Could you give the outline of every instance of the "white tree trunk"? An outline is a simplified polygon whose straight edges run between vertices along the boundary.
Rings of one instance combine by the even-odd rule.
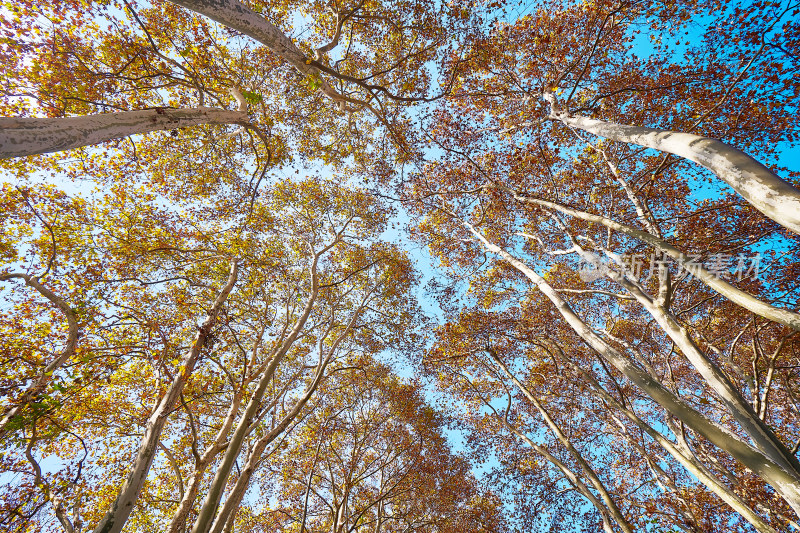
[[[225,526],[235,515],[249,486],[252,477],[261,462],[261,457],[266,447],[286,430],[291,423],[300,413],[315,391],[322,377],[323,369],[314,380],[309,388],[301,398],[278,424],[256,443],[234,486],[231,490],[225,502],[210,527],[211,533],[222,533]]]
[[[800,469],[796,459],[764,422],[722,371],[696,344],[689,336],[685,328],[681,327],[673,315],[641,295],[632,292],[637,299],[646,309],[719,397],[728,411],[752,440],[756,447],[776,464],[800,479]]]
[[[108,113],[78,117],[56,118],[0,118],[0,158],[10,158],[61,151],[99,143],[132,135],[204,124],[247,124],[249,120],[246,112],[201,107],[180,109],[164,108]]]
[[[509,422],[495,411],[494,416],[501,423],[513,434],[525,442],[532,449],[538,453],[559,469],[570,484],[582,495],[593,504],[600,515],[603,523],[603,531],[606,533],[615,533],[611,523],[612,519],[606,506],[588,487],[577,475],[571,468],[555,456],[544,446],[536,444],[531,438],[508,423]]]
[[[585,323],[553,287],[532,269],[506,251],[489,241],[472,226],[464,223],[470,231],[486,249],[500,256],[532,281],[553,304],[565,320],[585,342],[607,360],[634,384],[646,393],[673,416],[684,422],[691,429],[731,455],[743,465],[761,477],[775,489],[800,516],[800,479],[793,472],[783,469],[758,450],[741,440],[694,409],[608,344]]]
[[[633,144],[673,154],[690,160],[710,170],[762,213],[787,229],[800,234],[800,191],[791,184],[777,176],[766,167],[748,155],[718,140],[691,134],[638,126],[632,126],[567,114],[554,107],[550,117],[572,127],[615,141]],[[550,103],[554,105],[555,100],[549,95]]]
[[[267,47],[273,52],[293,66],[296,70],[306,76],[319,81],[320,85],[319,90],[326,96],[332,100],[343,104],[347,102],[362,105],[366,104],[337,92],[322,76],[321,70],[314,65],[311,58],[307,58],[297,45],[276,26],[260,14],[255,12],[237,0],[169,0],[176,4],[203,15],[226,26],[249,36]]]
[[[325,375],[325,370],[332,360],[340,344],[352,330],[358,317],[365,308],[372,293],[372,290],[354,312],[343,332],[336,339],[329,348],[327,356],[319,363],[312,381],[308,386],[301,397],[277,425],[256,443],[241,473],[223,506],[208,530],[212,533],[223,533],[223,527],[234,517],[249,486],[250,481],[261,460],[261,456],[267,446],[287,428],[301,412],[315,392]],[[323,335],[317,345],[317,349],[322,353],[327,335]],[[205,529],[199,529],[195,524],[195,531],[205,533]]]
[[[646,232],[614,221],[605,217],[573,209],[554,202],[520,195],[505,187],[498,187],[510,192],[520,201],[550,208],[586,221],[598,223],[649,244],[674,259],[685,268],[690,266],[693,270],[693,275],[706,285],[734,303],[762,317],[788,326],[800,332],[800,314],[786,309],[778,308],[766,303],[739,289],[722,279],[712,274],[700,265],[696,263],[691,263],[691,259],[678,249],[667,242]]]
[[[245,438],[251,429],[251,425],[261,404],[265,392],[279,365],[303,329],[312,311],[319,293],[319,285],[317,267],[321,254],[329,249],[332,245],[315,255],[310,269],[311,273],[311,285],[310,292],[301,315],[288,335],[272,355],[269,363],[263,373],[252,396],[229,441],[228,446],[211,483],[208,492],[192,528],[192,533],[208,533],[215,517],[222,495],[235,462],[242,448]]]
[[[196,462],[188,488],[174,513],[166,533],[183,533],[186,519],[195,501],[200,489],[205,471],[211,462],[226,446],[225,440],[232,426],[241,403],[242,393],[236,393],[222,425],[214,440],[205,450],[202,456]]]
[[[144,434],[130,472],[113,503],[94,530],[94,533],[120,533],[131,512],[146,479],[155,456],[158,442],[168,416],[179,398],[186,382],[191,373],[205,343],[207,337],[216,323],[218,314],[236,282],[238,274],[238,261],[233,261],[227,282],[208,311],[208,317],[200,327],[190,350],[184,357],[173,381],[146,423]]]
[[[265,18],[237,0],[169,0],[176,4],[206,16],[211,19],[240,32],[260,42],[302,72],[308,74],[318,70],[306,63],[306,57],[293,41],[277,27]]]

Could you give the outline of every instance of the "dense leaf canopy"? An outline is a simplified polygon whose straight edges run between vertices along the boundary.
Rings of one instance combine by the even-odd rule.
[[[800,529],[800,161],[800,4],[795,0],[585,0],[431,2],[423,0],[75,0],[45,3],[24,0],[0,6],[0,207],[0,526],[4,531],[398,533],[622,531],[787,531]]]

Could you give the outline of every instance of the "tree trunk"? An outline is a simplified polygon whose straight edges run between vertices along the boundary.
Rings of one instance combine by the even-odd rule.
[[[627,277],[612,270],[607,270],[605,276],[623,288],[630,294],[645,308],[717,395],[733,417],[739,424],[759,450],[777,465],[800,480],[800,464],[794,456],[783,444],[757,414],[752,405],[744,399],[739,391],[721,370],[696,344],[685,329],[677,321],[674,315],[643,291],[638,284],[631,282]],[[574,248],[582,258],[591,260],[587,252],[572,238]],[[753,395],[758,396],[758,390]]]
[[[287,337],[272,355],[272,359],[259,380],[256,390],[247,405],[245,411],[232,435],[225,453],[212,481],[205,499],[192,529],[192,533],[208,533],[212,525],[221,498],[236,459],[240,452],[246,436],[250,430],[250,426],[257,413],[267,387],[280,363],[304,327],[314,306],[319,290],[317,267],[320,255],[325,252],[320,252],[313,257],[311,268],[311,291],[303,310],[295,325]],[[332,245],[324,250],[326,252]]]
[[[532,281],[553,304],[565,320],[588,345],[607,360],[634,384],[646,393],[673,416],[681,420],[694,431],[731,455],[743,465],[761,477],[775,489],[800,516],[800,478],[780,467],[761,452],[744,442],[728,431],[710,420],[686,403],[608,344],[587,325],[552,286],[532,269],[498,246],[491,243],[469,224],[465,223],[468,228],[483,245],[486,249],[499,255]]]
[[[249,120],[246,112],[209,108],[187,108],[181,109],[161,108],[143,110],[108,113],[78,117],[56,118],[0,118],[0,159],[17,157],[61,151],[99,143],[132,135],[204,124],[247,124]]]
[[[787,229],[800,234],[800,191],[791,184],[777,176],[766,167],[748,155],[718,140],[687,133],[674,132],[645,127],[625,125],[579,116],[572,116],[557,109],[554,98],[549,94],[552,107],[550,118],[572,127],[615,141],[633,144],[677,155],[690,160],[708,169],[729,185],[749,203],[768,217]]]
[[[233,261],[230,274],[226,284],[208,312],[208,317],[200,327],[190,351],[185,356],[171,385],[146,423],[145,431],[132,467],[131,471],[111,506],[94,530],[94,533],[120,533],[131,512],[146,479],[153,461],[161,432],[191,373],[209,334],[216,322],[219,311],[236,283],[238,272],[238,261]]]
[[[234,397],[225,419],[213,442],[206,449],[201,457],[196,461],[195,468],[187,490],[174,513],[167,533],[180,533],[184,531],[186,518],[193,505],[201,487],[203,477],[207,468],[211,462],[225,447],[225,439],[232,426],[241,403],[241,393],[237,393]]]
[[[228,27],[247,35],[264,45],[281,58],[288,62],[300,73],[312,79],[318,79],[320,92],[332,100],[342,104],[346,102],[364,104],[338,92],[322,77],[322,73],[312,60],[306,56],[295,43],[276,26],[260,14],[255,12],[237,0],[169,0],[176,4],[208,17]],[[337,71],[328,69],[328,73],[335,76]]]
[[[249,36],[266,46],[277,55],[291,64],[301,72],[308,75],[318,70],[306,63],[306,57],[293,41],[277,27],[261,15],[252,10],[237,0],[169,0],[174,3],[198,13]]]
[[[580,478],[564,463],[552,454],[546,447],[538,445],[526,435],[510,425],[495,412],[497,419],[502,423],[513,433],[560,470],[567,480],[575,489],[579,493],[592,503],[600,515],[603,523],[603,531],[606,533],[614,533],[609,514],[609,510],[600,499],[597,498]]]
[[[319,362],[315,375],[301,397],[277,425],[256,443],[247,462],[223,506],[211,525],[209,529],[212,533],[223,533],[223,527],[236,513],[247,490],[252,476],[261,460],[261,456],[267,446],[276,438],[283,433],[299,414],[316,391],[325,375],[325,371],[332,360],[341,342],[352,330],[358,317],[369,299],[370,292],[358,308],[353,314],[344,330],[336,339],[329,348],[327,356]],[[327,335],[323,335],[318,342],[317,349],[322,353]],[[199,529],[196,523],[194,528],[203,532],[206,529]]]
[[[257,442],[252,451],[248,460],[234,486],[210,528],[211,533],[223,533],[223,529],[226,523],[234,517],[249,486],[252,477],[261,460],[261,456],[268,445],[276,438],[281,435],[302,410],[317,388],[324,372],[324,367],[317,375],[309,388],[286,416],[282,419],[280,423]]]

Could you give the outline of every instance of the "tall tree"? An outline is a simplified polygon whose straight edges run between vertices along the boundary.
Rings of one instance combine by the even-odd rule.
[[[445,418],[425,403],[418,385],[401,381],[387,367],[362,359],[348,372],[335,375],[326,384],[322,403],[309,419],[301,435],[275,465],[284,479],[280,498],[286,518],[282,531],[378,532],[399,531],[504,531],[504,526],[498,518],[498,502],[489,494],[479,491],[466,461],[452,454],[442,432]]]
[[[17,216],[6,219],[8,234],[43,231],[47,246],[32,249],[31,261],[52,267],[40,275],[5,274],[6,284],[21,278],[5,326],[20,348],[7,350],[9,360],[21,347],[30,346],[4,377],[5,383],[33,380],[29,390],[7,397],[5,444],[12,457],[28,458],[30,474],[40,478],[40,454],[55,454],[68,464],[75,451],[70,445],[61,453],[55,449],[60,432],[68,431],[93,458],[80,460],[87,473],[105,463],[128,475],[120,489],[114,478],[92,484],[81,475],[58,491],[85,491],[82,521],[100,531],[120,531],[133,511],[157,456],[164,454],[157,468],[169,467],[189,480],[172,517],[180,530],[200,493],[206,498],[194,528],[209,528],[238,456],[246,447],[251,461],[294,422],[324,377],[328,366],[357,343],[362,349],[379,350],[395,337],[397,328],[413,325],[413,299],[403,292],[415,279],[410,263],[396,247],[368,241],[381,232],[388,212],[362,191],[344,190],[328,182],[312,180],[270,186],[269,201],[255,202],[243,225],[219,231],[200,220],[188,213],[178,216],[160,208],[150,196],[118,190],[91,202],[81,201],[83,217],[75,210],[60,221],[59,210],[77,201],[58,194],[49,206],[44,195],[7,188],[9,200],[16,198]],[[48,329],[55,345],[61,332],[42,319],[41,307],[65,301],[76,302],[66,308],[77,317],[78,335],[66,324],[74,350],[49,356],[19,333],[29,327],[34,339]],[[115,434],[121,447],[102,452],[105,440]],[[50,289],[33,291],[30,287],[46,275]],[[111,402],[119,408],[109,419],[101,415]],[[211,486],[206,486],[211,465],[216,473]],[[139,450],[131,459],[129,446],[138,441]],[[45,296],[56,290],[62,293],[55,302]],[[215,286],[207,276],[221,276]],[[245,489],[250,479],[238,476]],[[35,496],[42,482],[30,487]],[[194,470],[185,470],[194,457]],[[230,405],[218,403],[228,396]]]
[[[0,60],[7,75],[0,86],[0,165],[9,183],[1,187],[2,370],[0,374],[0,465],[15,481],[3,490],[1,524],[12,531],[51,526],[73,531],[168,530],[218,533],[243,528],[463,530],[473,517],[492,531],[507,509],[526,527],[550,528],[542,516],[574,518],[575,528],[778,531],[796,523],[800,505],[800,403],[797,399],[799,174],[777,163],[798,141],[799,7],[795,0],[644,2],[629,0],[435,3],[420,1],[102,0],[51,4],[21,1],[0,12]],[[507,507],[479,497],[462,460],[424,447],[442,442],[440,419],[411,387],[376,362],[390,352],[412,358],[426,352],[422,366],[456,416],[449,423],[468,433],[476,466],[494,453]],[[414,235],[444,267],[432,284],[443,310],[443,326],[430,331],[413,297],[417,277],[403,249],[380,238],[410,213]],[[457,501],[473,512],[446,520]],[[280,470],[286,493],[269,492]],[[377,478],[366,462],[384,465]],[[351,379],[353,391],[335,389]]]

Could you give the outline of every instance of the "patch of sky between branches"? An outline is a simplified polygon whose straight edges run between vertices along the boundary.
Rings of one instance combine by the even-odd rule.
[[[677,28],[673,34],[644,31],[630,36],[632,44],[631,53],[640,59],[647,60],[659,55],[662,51],[658,49],[658,44],[666,43],[670,60],[679,59],[678,63],[685,61],[686,53],[690,47],[700,43],[704,34],[711,29],[713,24],[720,19],[720,13],[712,15],[695,17],[682,28]],[[709,172],[705,171],[686,177],[690,189],[689,200],[698,203],[719,198],[729,194],[736,194],[734,189]],[[780,168],[800,171],[800,149],[787,142],[778,144],[773,161],[758,161],[767,165],[774,164]],[[763,252],[767,250],[784,250],[790,245],[789,240],[776,236],[751,247],[754,252]],[[756,153],[755,160],[759,159]]]

